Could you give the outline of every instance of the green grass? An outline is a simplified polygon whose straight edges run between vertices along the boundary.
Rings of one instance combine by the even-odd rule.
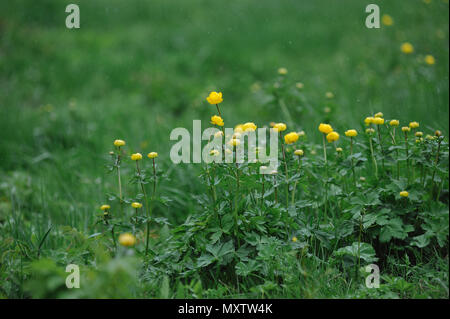
[[[135,258],[111,258],[111,243],[106,236],[94,241],[85,237],[103,229],[95,224],[99,206],[117,191],[116,174],[108,174],[106,167],[114,138],[127,140],[127,153],[159,151],[158,168],[169,177],[158,182],[158,192],[172,201],[167,205],[155,205],[154,216],[169,218],[170,228],[154,228],[164,240],[189,216],[200,221],[208,214],[201,196],[209,191],[200,176],[202,165],[173,165],[170,160],[170,131],[176,127],[191,128],[193,119],[202,119],[204,128],[216,110],[204,100],[211,89],[224,92],[223,116],[228,127],[253,120],[260,128],[272,121],[289,123],[289,130],[304,130],[308,137],[299,144],[305,148],[317,150],[317,157],[305,158],[313,174],[320,174],[321,137],[316,128],[321,121],[330,121],[341,135],[340,146],[347,147],[343,133],[348,128],[359,129],[361,151],[369,159],[357,172],[367,170],[368,190],[386,191],[389,180],[377,185],[373,180],[366,140],[362,136],[362,119],[381,110],[387,119],[398,118],[403,126],[414,120],[419,121],[424,132],[431,135],[437,128],[447,137],[449,132],[448,81],[448,3],[438,0],[426,4],[422,1],[378,1],[382,12],[394,17],[394,26],[368,30],[364,25],[366,4],[359,1],[216,1],[196,0],[173,3],[169,1],[78,1],[81,11],[81,29],[68,31],[64,26],[66,2],[50,0],[36,2],[23,0],[0,4],[0,240],[0,297],[73,297],[64,289],[42,288],[41,283],[64,277],[61,272],[70,261],[82,265],[82,272],[89,273],[91,286],[74,296],[89,297],[221,297],[241,296],[264,297],[370,297],[437,298],[448,297],[448,237],[448,230],[442,249],[434,239],[425,249],[404,248],[410,244],[396,239],[391,244],[400,248],[383,261],[386,286],[376,292],[365,289],[362,280],[356,282],[341,263],[329,264],[328,259],[337,249],[353,244],[350,238],[332,242],[332,247],[321,248],[320,233],[316,233],[310,243],[316,250],[306,252],[303,266],[288,251],[284,262],[272,266],[283,278],[250,279],[238,291],[230,270],[219,280],[207,270],[197,271],[180,280],[176,269],[150,263],[142,267],[140,250]],[[273,93],[279,67],[287,67],[286,85],[293,88],[295,82],[305,83],[301,95],[294,88],[284,92],[290,117],[281,111]],[[414,211],[433,213],[448,221],[448,181],[441,186],[444,198],[432,204],[422,202],[428,190],[410,208]],[[301,188],[322,212],[321,185],[309,179]],[[135,168],[127,161],[122,168],[127,197],[135,197],[138,191],[137,184],[127,184]],[[188,248],[194,255],[204,253],[207,239],[195,234],[194,244]],[[176,244],[165,246],[155,238],[155,251],[177,253]],[[414,45],[415,51],[412,55],[401,54],[400,44],[407,41]],[[437,59],[434,67],[423,64],[423,56],[430,53]],[[51,224],[53,228],[43,243],[39,261],[35,251]],[[448,166],[444,161],[439,179],[448,180]],[[377,208],[397,207],[392,197]],[[386,248],[382,245],[374,248],[379,258]],[[341,212],[340,201],[333,199],[332,205]],[[324,97],[329,90],[336,96],[331,101]],[[352,220],[334,218],[332,224]],[[325,222],[318,230],[329,232]],[[426,157],[436,151],[431,144]],[[250,176],[245,185],[254,187]],[[308,290],[297,290],[306,284]],[[122,287],[123,295],[115,294]],[[180,261],[184,272],[187,266]]]

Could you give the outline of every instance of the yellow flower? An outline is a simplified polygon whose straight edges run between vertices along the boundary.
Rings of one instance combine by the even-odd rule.
[[[401,51],[405,54],[410,54],[414,52],[414,48],[411,43],[407,42],[406,42],[401,45]]]
[[[426,139],[430,140],[434,140],[435,138],[436,137],[428,134],[426,135]]]
[[[277,132],[281,132],[286,130],[287,128],[286,124],[282,123],[276,123],[273,127],[273,129],[277,131]]]
[[[148,158],[152,159],[158,157],[158,153],[156,152],[151,152],[147,154]]]
[[[321,123],[319,126],[318,130],[324,134],[328,134],[332,132],[333,130],[332,126],[328,124]]]
[[[401,130],[404,132],[409,132],[411,130],[410,127],[404,126],[406,127],[402,127]]]
[[[296,150],[295,149],[294,154],[298,156],[303,156],[304,155],[304,151],[300,149]]]
[[[215,115],[211,117],[211,124],[214,124],[220,126],[224,126],[224,122],[222,118],[219,116]]]
[[[362,176],[360,177],[360,181],[362,181],[362,182],[366,181],[366,178]]]
[[[373,120],[373,123],[377,125],[381,125],[384,124],[384,119],[379,117],[375,117]]]
[[[239,124],[234,128],[234,132],[241,133],[245,132],[244,131],[243,126],[243,124]]]
[[[401,197],[408,197],[409,195],[410,194],[406,191],[402,191],[399,193]]]
[[[221,92],[216,92],[212,91],[206,99],[210,104],[218,104],[222,102],[223,101],[222,94]]]
[[[135,153],[131,155],[131,160],[136,161],[138,161],[142,159],[142,154],[138,153]]]
[[[374,117],[377,118],[382,118],[383,117],[383,113],[381,112],[379,112],[375,114]]]
[[[297,237],[294,236],[292,239],[292,240],[294,243],[298,241]]]
[[[410,122],[409,125],[410,128],[418,128],[419,127],[419,123],[415,121],[414,122]]]
[[[221,138],[223,136],[223,132],[221,131],[219,131],[215,133],[214,136],[216,138]]]
[[[120,147],[125,145],[126,144],[125,141],[118,139],[117,138],[114,142],[114,144],[116,147]]]
[[[439,130],[436,130],[435,132],[435,136],[440,137],[442,134],[443,133]]]
[[[142,204],[138,202],[133,202],[131,205],[132,207],[137,209],[142,207]]]
[[[134,246],[136,242],[136,238],[130,233],[122,233],[119,237],[119,242],[122,246],[129,247]]]
[[[244,124],[243,123],[243,128],[244,132],[247,131],[255,131],[257,127],[253,122],[248,122]]]
[[[374,133],[376,131],[372,128],[368,128],[365,130],[366,134],[369,134],[370,135]]]
[[[240,140],[236,138],[233,138],[227,143],[231,146],[235,147],[240,145]]]
[[[434,65],[435,63],[435,58],[431,55],[426,55],[424,59],[425,63],[429,65]]]
[[[415,133],[415,136],[418,137],[422,137],[423,136],[423,132],[419,131]]]
[[[331,143],[332,142],[337,141],[339,139],[339,135],[338,133],[333,131],[333,132],[328,133],[326,137],[327,141]]]
[[[304,84],[302,82],[298,82],[297,84],[296,82],[296,87],[301,90],[302,89],[304,88]]]
[[[217,150],[214,149],[210,151],[210,155],[213,156],[217,156],[221,153]]]
[[[345,131],[345,135],[348,137],[356,137],[358,133],[357,132],[355,129],[352,129]]]
[[[103,211],[109,210],[110,209],[110,205],[105,204],[103,205],[99,208]]]
[[[373,123],[374,118],[372,117],[366,117],[364,121],[366,125],[371,125],[369,124]]]
[[[281,75],[285,75],[289,72],[288,71],[286,68],[282,67],[278,69],[278,73]]]
[[[334,94],[331,92],[326,92],[325,94],[326,98],[330,99],[334,98]]]
[[[381,19],[383,24],[387,26],[392,26],[394,22],[392,17],[390,15],[386,14],[384,14]]]
[[[336,150],[336,152],[340,153],[341,152],[344,150],[340,147],[337,147]]]
[[[398,126],[399,125],[399,121],[394,119],[389,122],[390,126]]]
[[[423,138],[417,138],[415,141],[415,143],[418,143],[423,142]]]
[[[290,144],[294,143],[298,140],[299,136],[296,132],[291,132],[289,133],[284,136],[285,142],[286,144]]]

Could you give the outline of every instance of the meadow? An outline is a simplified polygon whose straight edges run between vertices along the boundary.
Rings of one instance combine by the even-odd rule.
[[[0,2],[0,298],[448,298],[449,202],[448,198],[449,54],[448,0],[378,1],[383,21],[380,29],[367,29],[364,24],[366,3],[357,0],[283,1],[161,1],[77,0],[81,13],[81,29],[65,28],[65,1],[49,0]],[[172,164],[170,132],[177,127],[192,128],[192,120],[202,120],[203,128],[214,126],[210,117],[220,114],[225,127],[235,128],[235,135],[222,137],[229,151],[234,153],[233,140],[245,141],[245,132],[261,126],[278,130],[280,167],[271,175],[257,174],[261,163],[223,164]],[[380,268],[380,288],[367,288],[365,267],[374,263]],[[66,288],[68,264],[80,265],[80,289]],[[221,92],[224,99],[206,101],[211,92]]]

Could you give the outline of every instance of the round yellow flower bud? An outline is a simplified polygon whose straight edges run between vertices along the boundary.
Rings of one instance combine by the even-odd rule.
[[[423,132],[419,131],[415,133],[415,136],[418,137],[422,137],[423,136]]]
[[[325,94],[326,98],[330,99],[334,98],[334,94],[331,92],[326,92]]]
[[[220,126],[224,126],[224,122],[222,118],[219,116],[215,115],[211,117],[211,124],[217,125]]]
[[[245,132],[244,131],[243,126],[243,124],[239,124],[234,128],[234,132],[241,133]]]
[[[409,123],[409,127],[414,129],[419,127],[419,123],[415,121],[413,122],[411,122]]]
[[[130,233],[122,233],[119,237],[119,242],[122,246],[129,247],[134,246],[136,242],[136,238]]]
[[[429,65],[434,65],[435,63],[435,58],[431,55],[426,55],[424,59],[425,63]]]
[[[125,145],[126,144],[125,141],[118,139],[117,138],[114,142],[114,144],[116,147],[120,147]]]
[[[136,161],[138,161],[142,159],[142,154],[138,153],[135,153],[131,155],[131,160]]]
[[[297,237],[294,236],[292,239],[292,240],[294,243],[298,241]]]
[[[156,152],[151,152],[147,154],[148,158],[152,159],[158,157],[158,153]]]
[[[427,134],[426,137],[426,139],[431,140],[433,140],[437,137]]]
[[[103,211],[109,210],[110,209],[110,205],[105,204],[103,205],[99,208]]]
[[[299,131],[301,132],[297,132],[300,138],[301,137],[302,137],[306,135],[304,131]]]
[[[234,139],[232,139],[227,143],[231,146],[235,147],[240,145],[240,140],[238,139],[232,138]]]
[[[302,89],[304,88],[304,84],[302,82],[298,82],[297,84],[296,82],[296,87],[301,90]]]
[[[381,112],[379,112],[375,114],[374,117],[377,118],[382,118],[383,117],[383,113]]]
[[[374,133],[376,131],[372,128],[368,128],[365,130],[366,134],[369,134],[370,135]]]
[[[442,136],[442,132],[440,130],[436,130],[435,132],[435,136],[439,137]]]
[[[299,136],[296,132],[291,132],[289,133],[284,136],[285,142],[286,144],[290,144],[294,143],[298,140]]]
[[[402,191],[399,193],[401,197],[408,197],[409,195],[410,194],[406,191]]]
[[[223,135],[223,131],[219,131],[215,133],[214,136],[216,138],[221,138]]]
[[[303,156],[304,155],[304,151],[300,149],[296,150],[295,149],[294,154],[298,156]]]
[[[321,123],[319,126],[318,130],[324,134],[328,134],[332,132],[333,130],[332,126],[328,124]]]
[[[366,125],[369,125],[373,123],[374,118],[372,117],[366,117],[364,121]]]
[[[381,19],[383,24],[386,26],[392,26],[394,22],[392,17],[390,15],[386,14],[384,14]]]
[[[401,130],[404,132],[409,132],[411,130],[410,127],[404,126],[406,127],[402,127]]]
[[[206,99],[209,103],[215,105],[213,104],[218,104],[222,102],[223,101],[222,94],[221,92],[216,92],[212,91]]]
[[[352,129],[345,131],[345,135],[348,137],[356,137],[358,133],[357,132],[355,129]]]
[[[142,207],[142,204],[138,202],[134,202],[130,205],[134,208],[137,209]]]
[[[278,69],[278,73],[281,75],[285,75],[289,72],[288,71],[286,68],[282,67]]]
[[[336,152],[341,153],[339,152],[343,152],[343,149],[341,147],[337,147],[336,150]]]
[[[330,143],[338,140],[339,139],[339,135],[338,133],[333,131],[328,134],[327,134],[326,138],[329,143],[330,141]]]
[[[273,129],[277,131],[277,132],[281,132],[286,130],[287,128],[286,124],[282,123],[276,123],[273,127]]]
[[[390,126],[399,126],[399,121],[394,119],[389,122]]]
[[[384,119],[380,117],[377,117],[373,118],[373,123],[377,125],[381,125],[384,124]]]
[[[255,131],[257,127],[253,122],[248,122],[244,124],[243,125],[243,130],[244,132],[249,131]]]
[[[407,42],[406,42],[401,45],[401,51],[405,54],[410,54],[414,52],[414,48],[411,43]]]

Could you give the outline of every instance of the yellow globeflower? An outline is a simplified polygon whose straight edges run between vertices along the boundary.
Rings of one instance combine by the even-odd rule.
[[[426,137],[426,139],[430,140],[434,140],[436,137],[429,134],[427,134]]]
[[[220,116],[215,115],[211,117],[211,124],[218,125],[218,126],[222,126],[224,125],[224,121],[223,120]]]
[[[282,67],[278,69],[278,73],[281,75],[285,75],[289,72],[288,71],[286,68]]]
[[[377,118],[382,118],[383,117],[383,113],[381,112],[379,112],[375,114],[374,117]]]
[[[131,155],[131,160],[136,161],[138,161],[142,159],[142,154],[138,153],[135,153]]]
[[[286,124],[282,123],[277,123],[273,126],[273,130],[274,128],[277,132],[281,132],[286,130],[287,128]]]
[[[231,146],[235,147],[240,145],[240,140],[236,138],[233,138],[227,143]]]
[[[210,151],[210,155],[213,156],[217,156],[221,153],[217,150],[214,149]]]
[[[401,51],[405,54],[410,54],[414,52],[414,48],[411,43],[407,42],[406,42],[401,45]]]
[[[209,94],[209,96],[205,99],[211,104],[218,104],[222,102],[223,101],[222,94],[221,92],[216,92],[214,91]]]
[[[425,63],[429,65],[434,65],[435,63],[435,58],[431,55],[426,55],[424,59]]]
[[[399,193],[401,197],[408,197],[409,195],[410,194],[406,191],[402,191]]]
[[[374,118],[372,117],[366,117],[364,121],[366,125],[369,125],[373,123]]]
[[[332,126],[328,124],[321,123],[319,126],[318,130],[324,134],[328,134],[332,132],[333,130]]]
[[[158,153],[156,152],[151,152],[147,154],[148,158],[152,159],[158,157]]]
[[[399,126],[399,121],[394,119],[389,122],[390,126]]]
[[[244,124],[243,123],[243,128],[244,132],[247,131],[255,131],[257,127],[253,122],[248,122]]]
[[[414,129],[419,127],[419,123],[415,121],[414,122],[410,122],[409,125],[410,128],[414,128]]]
[[[435,132],[435,136],[440,137],[442,134],[443,133],[439,130],[436,130]]]
[[[327,141],[331,143],[332,142],[334,142],[338,140],[339,139],[339,135],[338,133],[333,131],[333,132],[328,133],[326,137]]]
[[[142,204],[138,202],[134,202],[130,205],[134,208],[137,209],[142,207]]]
[[[242,133],[244,132],[243,125],[244,124],[239,124],[234,128],[234,132],[238,133]]]
[[[298,82],[297,84],[296,82],[296,87],[301,90],[302,89],[304,88],[304,84],[302,82]]]
[[[295,149],[294,154],[298,156],[303,156],[304,155],[304,151],[300,149],[296,150]]]
[[[298,140],[299,136],[296,132],[291,132],[289,133],[284,136],[285,142],[286,144],[290,144],[294,143]]]
[[[122,233],[119,237],[119,242],[122,246],[129,247],[134,246],[136,242],[136,238],[130,233]]]
[[[423,132],[419,131],[415,133],[415,136],[418,137],[422,137],[423,136]]]
[[[376,117],[373,119],[373,123],[377,125],[381,125],[384,124],[384,119],[380,117]]]
[[[392,26],[394,22],[392,17],[390,15],[386,14],[384,14],[381,19],[383,24],[387,26]]]
[[[352,129],[345,131],[345,135],[348,137],[356,137],[358,133],[357,132],[355,129]]]
[[[368,128],[365,130],[366,134],[369,134],[370,135],[374,133],[376,131],[372,128]]]
[[[292,240],[294,243],[298,241],[297,237],[294,236],[292,239]]]
[[[118,139],[117,138],[114,142],[114,144],[116,147],[120,147],[125,145],[126,144],[125,141]]]
[[[336,152],[341,153],[339,152],[343,152],[343,149],[341,147],[337,147],[336,150]]]
[[[105,204],[103,205],[99,208],[103,211],[109,210],[110,209],[110,205]]]
[[[411,130],[410,127],[404,126],[406,127],[402,127],[401,130],[404,132],[409,132]]]
[[[331,92],[326,92],[325,94],[326,98],[330,99],[334,98],[334,94]]]

